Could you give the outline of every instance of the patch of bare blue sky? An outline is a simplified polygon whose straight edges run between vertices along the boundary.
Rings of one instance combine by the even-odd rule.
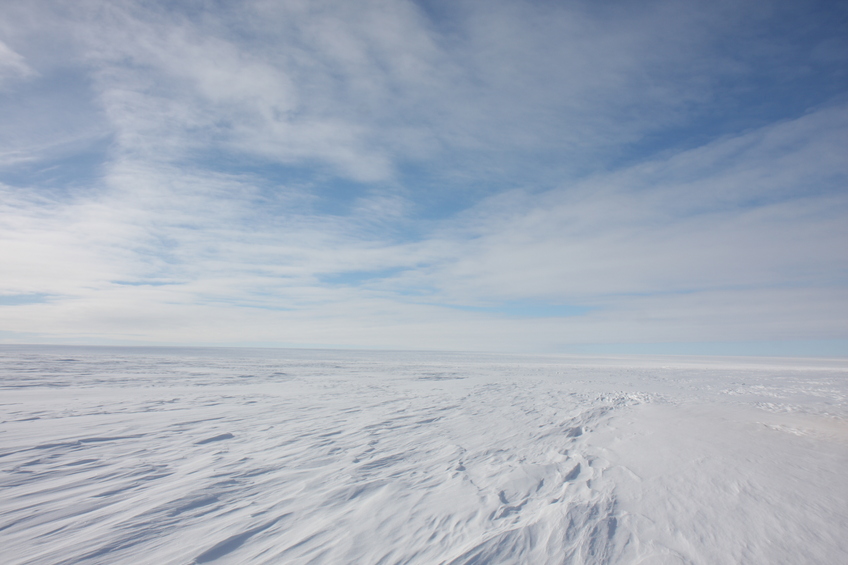
[[[19,294],[0,294],[0,306],[14,306],[34,304],[42,304],[47,302],[51,298],[50,295],[39,293],[23,293]]]

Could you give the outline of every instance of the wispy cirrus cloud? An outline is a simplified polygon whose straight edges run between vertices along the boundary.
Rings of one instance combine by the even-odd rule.
[[[523,292],[536,297],[584,294],[674,291],[714,288],[729,285],[807,284],[844,282],[847,258],[841,249],[847,235],[844,220],[848,201],[844,190],[848,169],[839,149],[848,143],[848,111],[840,105],[661,159],[590,178],[540,194],[520,190],[492,197],[464,216],[463,231],[473,252],[453,267],[458,272],[434,275],[437,279],[455,281],[468,277],[467,297],[501,293],[511,296]]]
[[[0,89],[7,83],[27,78],[35,75],[35,71],[27,64],[22,56],[9,48],[5,43],[0,42]]]
[[[0,138],[0,250],[5,268],[0,284],[4,330],[36,338],[198,343],[264,343],[489,349],[562,350],[579,343],[844,339],[846,203],[844,46],[831,5],[804,8],[776,3],[595,3],[287,2],[246,1],[237,6],[86,0],[70,8],[53,2],[12,2],[0,32],[9,128]]]

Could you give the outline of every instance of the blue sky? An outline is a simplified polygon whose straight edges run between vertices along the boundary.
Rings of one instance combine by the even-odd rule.
[[[608,352],[848,355],[848,6],[840,2],[551,1],[251,0],[238,2],[83,0],[76,2],[7,0],[0,29],[0,343],[245,345],[550,352]]]

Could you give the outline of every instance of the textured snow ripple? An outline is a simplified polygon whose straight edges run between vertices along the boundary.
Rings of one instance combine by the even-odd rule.
[[[623,365],[617,361],[330,352],[156,351],[4,348],[2,352],[2,432],[0,436],[0,544],[5,564],[125,563],[384,563],[460,564],[531,563],[773,563],[840,562],[847,554],[844,530],[848,493],[842,471],[847,460],[844,404],[805,390],[846,390],[845,370],[788,367]],[[798,407],[792,413],[763,410],[762,388],[781,381],[780,402]],[[743,370],[746,385],[733,385]]]

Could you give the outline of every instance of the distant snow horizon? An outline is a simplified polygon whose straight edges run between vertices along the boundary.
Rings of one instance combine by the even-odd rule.
[[[158,349],[178,351],[195,349],[274,350],[334,351],[388,353],[416,353],[494,354],[535,356],[590,357],[676,357],[785,358],[800,358],[839,359],[848,358],[848,342],[837,340],[827,342],[815,341],[808,342],[728,343],[614,344],[581,344],[555,351],[480,350],[407,348],[389,348],[324,344],[274,344],[270,343],[196,344],[141,343],[133,342],[104,343],[99,340],[90,343],[57,341],[49,342],[24,342],[4,341],[0,339],[0,348],[30,347],[35,348],[100,348],[150,350]]]

